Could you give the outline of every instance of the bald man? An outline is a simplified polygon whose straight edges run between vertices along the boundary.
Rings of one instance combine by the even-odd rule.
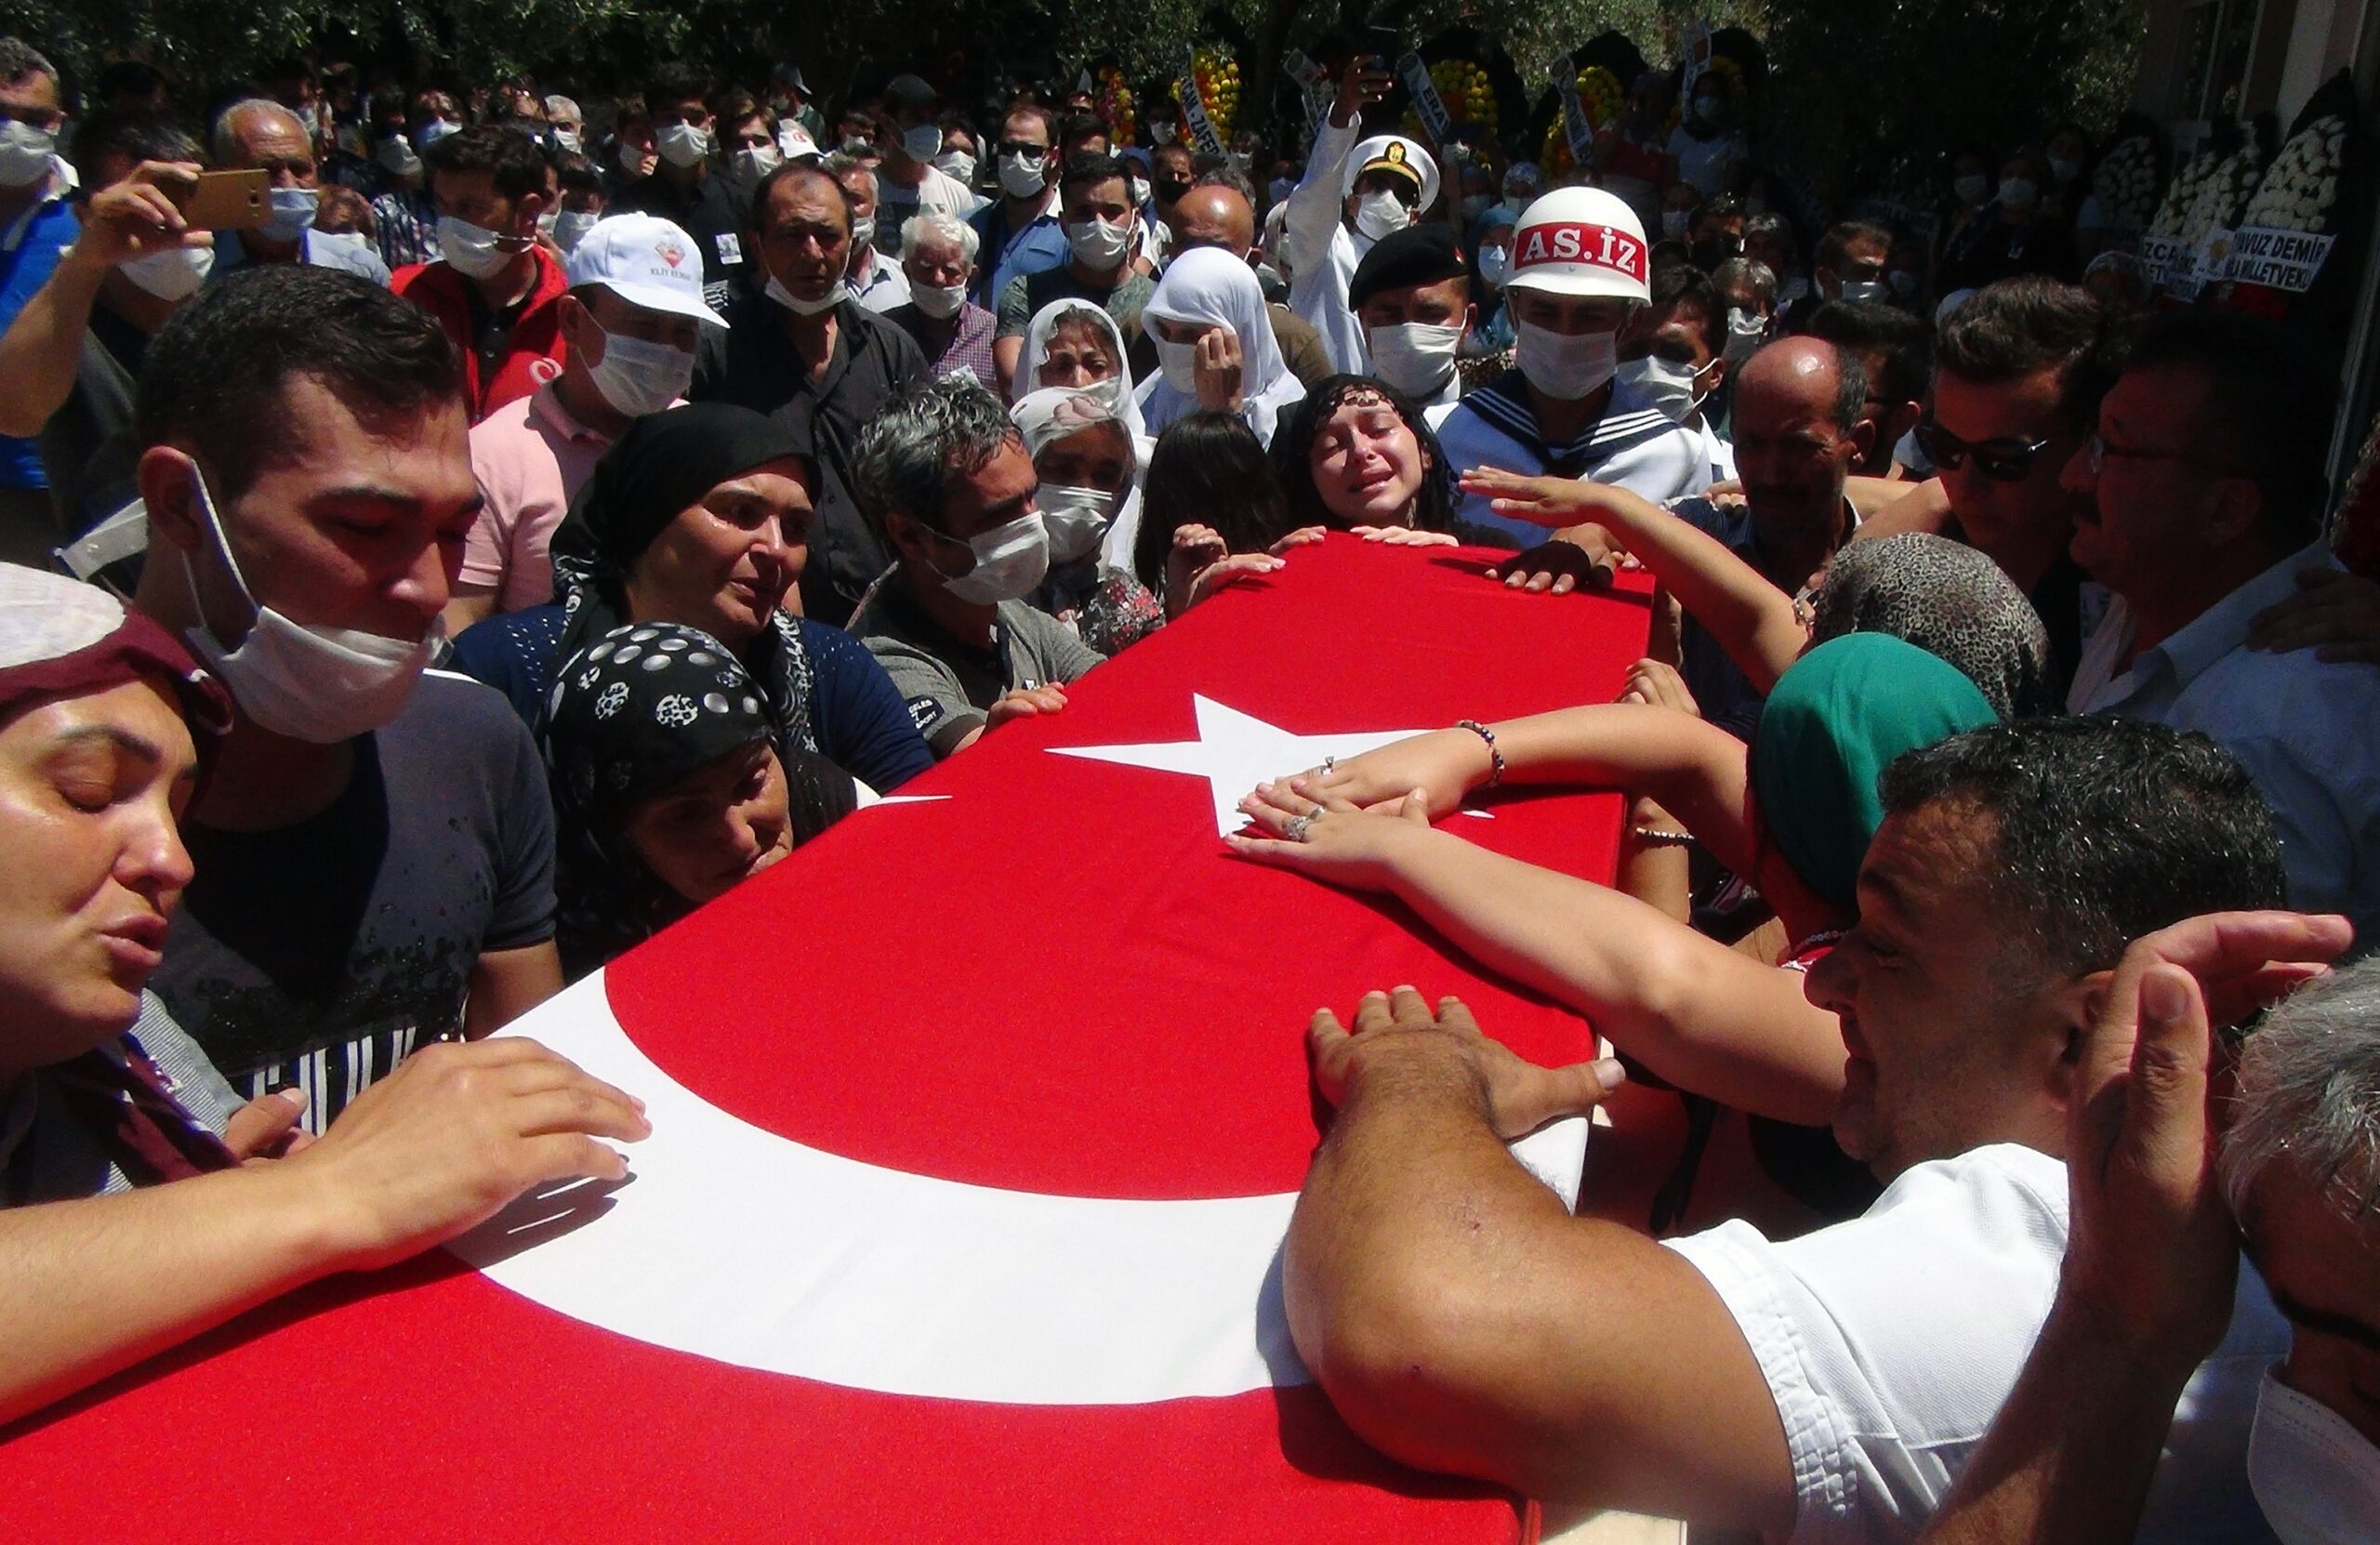
[[[391,274],[369,240],[361,236],[334,236],[313,231],[319,202],[319,167],[311,137],[301,120],[285,106],[267,99],[256,98],[234,102],[218,117],[212,138],[212,151],[218,168],[266,171],[270,179],[271,212],[264,225],[244,231],[218,231],[210,283],[251,264],[301,262],[350,271],[386,287]]]
[[[1167,222],[1171,237],[1166,257],[1170,259],[1196,247],[1212,247],[1231,252],[1246,261],[1251,258],[1255,241],[1255,217],[1247,198],[1226,181],[1198,182],[1175,202],[1173,217]],[[1309,389],[1332,373],[1332,365],[1319,332],[1285,306],[1273,303],[1266,308],[1278,346],[1291,373]],[[1143,378],[1156,365],[1153,345],[1144,336],[1129,341],[1135,379]]]

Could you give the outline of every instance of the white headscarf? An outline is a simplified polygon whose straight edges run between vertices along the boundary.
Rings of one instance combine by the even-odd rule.
[[[1113,395],[1118,417],[1132,435],[1140,462],[1144,465],[1148,456],[1148,432],[1144,426],[1121,328],[1103,307],[1077,297],[1054,301],[1031,317],[1012,388],[1019,400],[1040,390],[1039,373],[1048,357],[1050,340],[1059,322],[1078,311],[1093,318],[1106,337],[1118,366],[1117,376],[1090,388],[1048,390],[1080,390]]]
[[[1269,445],[1278,414],[1302,398],[1304,387],[1289,371],[1276,343],[1261,288],[1246,261],[1220,249],[1201,247],[1183,252],[1170,264],[1143,310],[1144,326],[1155,337],[1152,319],[1196,325],[1222,324],[1238,337],[1242,354],[1242,416],[1262,442]],[[1139,403],[1150,432],[1158,433],[1174,419],[1198,410],[1196,395],[1177,391],[1158,373],[1139,387]]]

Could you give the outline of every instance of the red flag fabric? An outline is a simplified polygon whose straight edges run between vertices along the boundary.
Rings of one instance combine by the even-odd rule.
[[[1310,1011],[1397,982],[1463,996],[1493,1035],[1547,1064],[1593,1054],[1580,1020],[1469,967],[1402,908],[1232,858],[1218,839],[1219,810],[1252,782],[1395,733],[1611,697],[1646,640],[1648,586],[1598,597],[1520,596],[1481,579],[1479,555],[1329,540],[1267,580],[1234,588],[1082,681],[1063,714],[1015,723],[568,992],[516,1025],[649,1100],[654,1129],[624,1187],[532,1196],[456,1249],[291,1296],[21,1427],[7,1445],[2,1518],[56,1538],[219,1538],[289,1523],[322,1540],[1011,1540],[1091,1539],[1511,1541],[1534,1538],[1534,1509],[1492,1490],[1402,1471],[1353,1437],[1301,1367],[1279,1320],[1276,1247],[1319,1129],[1302,1045]],[[1486,799],[1448,822],[1482,845],[1607,880],[1621,812],[1610,795]]]

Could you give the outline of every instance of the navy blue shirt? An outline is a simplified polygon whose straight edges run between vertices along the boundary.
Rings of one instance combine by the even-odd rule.
[[[810,661],[812,688],[810,716],[823,756],[880,794],[889,792],[933,765],[932,756],[888,675],[868,650],[849,633],[805,617],[797,619],[801,642]],[[492,616],[464,631],[453,643],[450,667],[495,688],[509,699],[524,722],[536,729],[550,684],[565,621],[565,607],[554,603]]]

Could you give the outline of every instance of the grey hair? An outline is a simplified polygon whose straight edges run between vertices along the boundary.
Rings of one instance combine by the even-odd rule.
[[[2380,1208],[2380,957],[2375,955],[2310,983],[2273,1011],[2246,1040],[2240,1055],[2233,1115],[2219,1154],[2220,1178],[2235,1217],[2241,1217],[2255,1182],[2278,1161],[2284,1161],[2306,1182],[2325,1193],[2345,1218],[2363,1224]]]
[[[304,123],[292,110],[271,99],[253,97],[234,101],[221,111],[216,118],[210,142],[212,154],[218,165],[233,165],[244,155],[244,148],[235,137],[234,123],[242,115],[258,112],[271,112],[286,121],[303,138],[307,138]]]
[[[578,104],[573,99],[557,94],[544,98],[543,106],[549,121],[560,119],[583,123],[583,115]]]
[[[1022,437],[997,396],[968,376],[935,378],[908,388],[881,407],[864,429],[854,456],[854,493],[865,515],[880,533],[888,514],[897,510],[941,531],[949,497],[956,485],[985,466],[1007,444],[1022,445]]]
[[[869,181],[871,202],[877,201],[880,195],[880,187],[875,169],[848,150],[839,150],[823,157],[817,165],[840,184],[847,174],[855,171],[865,174]]]
[[[1778,282],[1773,270],[1760,260],[1745,258],[1734,258],[1720,264],[1712,274],[1712,284],[1725,295],[1736,282],[1740,281],[1749,284],[1764,305],[1773,307],[1778,296]]]
[[[0,83],[12,83],[34,74],[46,75],[54,84],[60,80],[59,72],[49,59],[29,44],[14,36],[0,37]]]
[[[945,213],[931,212],[911,217],[901,226],[901,251],[905,259],[924,241],[939,240],[951,242],[959,247],[965,261],[972,265],[980,252],[981,236],[971,225]]]

